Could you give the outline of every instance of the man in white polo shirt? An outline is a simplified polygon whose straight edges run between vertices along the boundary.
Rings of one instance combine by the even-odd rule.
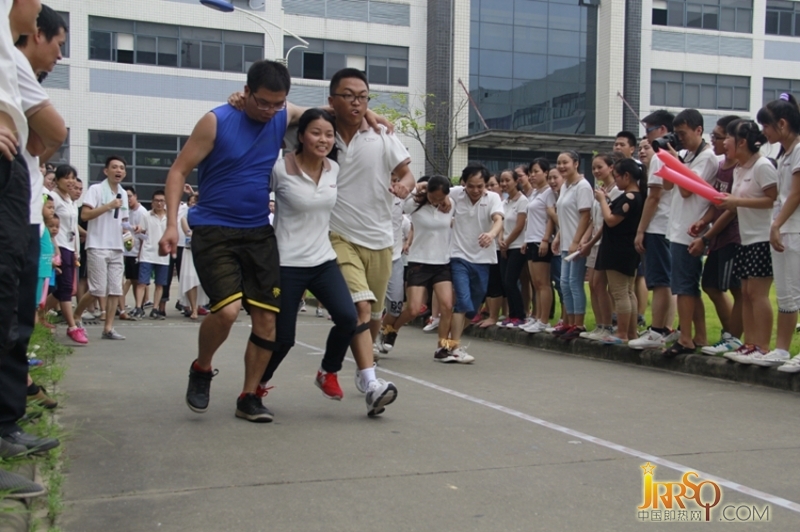
[[[379,409],[395,400],[398,391],[393,383],[376,379],[371,339],[377,335],[384,306],[384,300],[392,268],[392,252],[394,237],[392,222],[393,195],[404,199],[416,185],[409,167],[410,159],[404,145],[381,126],[381,132],[377,133],[369,127],[365,119],[369,97],[369,84],[363,72],[349,68],[338,71],[331,80],[329,102],[335,112],[337,124],[336,144],[339,150],[338,198],[330,220],[331,233],[330,237],[340,267],[350,290],[358,315],[358,325],[351,346],[358,368],[356,379],[357,388],[380,397]],[[373,389],[377,381],[382,388],[378,393]]]
[[[139,275],[136,290],[136,307],[134,317],[144,317],[144,311],[142,307],[144,302],[145,290],[150,283],[151,274],[155,275],[155,287],[153,301],[160,301],[165,287],[170,281],[170,255],[159,255],[158,244],[166,229],[167,222],[165,196],[164,190],[156,190],[152,197],[152,210],[142,217],[140,230],[145,236],[139,257]],[[155,305],[150,313],[150,318],[163,320],[165,316]]]
[[[113,155],[107,158],[103,172],[107,178],[100,183],[90,186],[85,195],[81,212],[81,219],[88,222],[86,241],[89,293],[82,298],[76,310],[76,315],[80,316],[94,297],[100,298],[107,297],[106,306],[107,311],[102,335],[102,339],[125,340],[124,336],[116,332],[113,327],[118,298],[122,296],[124,270],[123,245],[123,231],[132,229],[128,222],[128,202],[122,199],[126,194],[120,183],[126,176],[126,163],[121,157]]]

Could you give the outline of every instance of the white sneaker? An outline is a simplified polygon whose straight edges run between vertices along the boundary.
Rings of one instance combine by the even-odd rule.
[[[789,352],[773,350],[759,358],[752,358],[752,364],[764,367],[780,366],[787,362],[790,358]]]
[[[440,322],[440,317],[430,317],[426,324],[423,328],[423,332],[431,332],[437,330]]]
[[[316,308],[315,312],[315,316],[320,318],[325,317],[325,314],[324,310],[320,308]]]
[[[395,401],[397,394],[397,389],[394,384],[383,379],[377,379],[370,382],[366,391],[366,402],[368,410],[368,416],[373,417],[381,414],[385,411],[385,407]]]
[[[93,321],[96,319],[93,313],[92,313],[88,311],[84,311],[80,317],[81,320],[89,321]]]
[[[380,360],[382,352],[381,352],[379,344],[377,342],[373,344],[373,355],[374,361],[376,361]]]
[[[648,329],[645,333],[637,338],[629,340],[628,347],[638,350],[660,348],[664,348],[666,344],[665,337],[652,329]]]
[[[739,339],[724,331],[721,338],[715,345],[706,346],[701,349],[701,353],[706,355],[715,356],[728,352],[736,350],[743,345]]]
[[[559,320],[554,326],[548,326],[545,330],[545,332],[550,333],[554,332],[556,328],[563,324],[563,320]]]
[[[671,343],[677,341],[680,337],[680,331],[677,329],[673,329],[664,339],[665,343]]]
[[[545,331],[549,326],[549,325],[540,321],[536,320],[531,323],[525,326],[520,327],[520,329],[528,333],[533,334],[539,333]]]
[[[735,350],[730,351],[722,354],[723,357],[735,362],[737,361],[737,357],[741,354],[746,353],[749,349],[750,346],[744,345]]]
[[[752,345],[746,345],[733,356],[733,360],[742,364],[747,365],[753,364],[755,360],[759,360],[767,354],[757,347]]]
[[[612,332],[604,327],[596,327],[594,330],[581,332],[579,336],[582,338],[587,339],[593,341],[601,341]]]
[[[453,361],[458,363],[465,364],[469,364],[474,362],[475,358],[467,353],[465,347],[458,347],[452,351],[452,357]]]
[[[299,305],[298,312],[304,313],[307,312],[306,304],[305,301],[301,301],[301,302]]]
[[[797,355],[792,358],[782,365],[778,367],[778,371],[789,373],[795,373],[800,372],[800,355]]]

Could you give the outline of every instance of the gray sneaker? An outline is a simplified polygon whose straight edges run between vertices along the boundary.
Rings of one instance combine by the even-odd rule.
[[[9,493],[3,496],[13,499],[21,499],[37,497],[44,495],[46,491],[42,486],[20,475],[0,469],[0,491]]]
[[[0,437],[0,459],[6,459],[22,455],[28,452],[25,446],[10,442],[8,442],[4,439]]]
[[[103,331],[102,335],[102,339],[113,340],[124,340],[127,338],[117,332],[112,328],[110,331]]]

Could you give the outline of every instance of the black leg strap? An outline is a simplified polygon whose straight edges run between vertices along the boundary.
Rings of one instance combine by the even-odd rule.
[[[253,333],[250,334],[249,341],[258,347],[267,350],[271,351],[275,351],[280,348],[280,344],[274,341],[268,340],[260,337]]]
[[[370,329],[370,324],[368,323],[364,323],[357,325],[357,326],[355,330],[354,335],[357,335],[361,333]]]

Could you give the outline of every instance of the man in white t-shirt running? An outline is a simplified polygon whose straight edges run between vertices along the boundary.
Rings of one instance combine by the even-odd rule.
[[[102,339],[117,340],[125,340],[124,336],[116,332],[113,327],[118,298],[122,296],[124,270],[123,245],[123,232],[133,230],[128,221],[128,202],[122,199],[126,194],[120,183],[126,176],[126,162],[120,156],[112,155],[106,159],[103,172],[107,179],[89,187],[84,197],[81,212],[81,219],[88,222],[86,241],[89,293],[82,298],[76,309],[76,315],[80,316],[92,301],[93,297],[106,298],[106,315],[102,335]]]
[[[392,268],[392,251],[394,238],[392,222],[393,195],[404,199],[416,185],[409,167],[410,158],[405,147],[382,127],[379,134],[370,128],[365,119],[369,97],[369,86],[366,76],[360,70],[348,68],[339,71],[331,78],[329,103],[335,112],[337,125],[336,145],[339,150],[338,160],[340,167],[337,202],[332,212],[330,223],[331,230],[330,237],[339,264],[353,298],[358,315],[358,325],[351,346],[357,364],[356,385],[359,390],[366,392],[370,409],[381,409],[395,400],[398,391],[393,383],[375,377],[372,339],[377,336],[384,307],[384,300]]]

